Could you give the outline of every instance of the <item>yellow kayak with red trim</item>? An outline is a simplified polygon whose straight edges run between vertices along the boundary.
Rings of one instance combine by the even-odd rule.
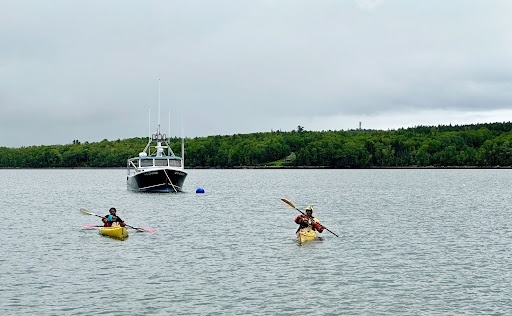
[[[126,239],[128,236],[128,231],[126,227],[116,226],[112,227],[99,227],[98,230],[101,235],[122,240]]]

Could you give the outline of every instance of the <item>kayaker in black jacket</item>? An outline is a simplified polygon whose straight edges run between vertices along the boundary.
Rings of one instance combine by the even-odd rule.
[[[301,214],[295,217],[294,221],[300,226],[297,230],[297,231],[301,229],[309,227],[310,229],[315,230],[316,230],[321,233],[323,230],[323,226],[315,219],[314,218],[312,214],[313,212],[313,208],[312,206],[308,206],[305,210],[306,214]]]
[[[104,227],[110,227],[114,224],[112,223],[116,223],[120,226],[124,227],[125,225],[124,221],[119,217],[116,214],[116,209],[113,207],[109,209],[109,214],[101,218],[104,224]]]

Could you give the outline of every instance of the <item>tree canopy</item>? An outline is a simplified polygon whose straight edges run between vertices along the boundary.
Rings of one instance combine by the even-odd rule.
[[[290,132],[276,131],[257,133],[189,138],[185,139],[185,164],[187,168],[230,168],[272,166],[298,167],[355,168],[384,167],[482,167],[512,166],[512,122],[486,124],[423,126],[388,131],[374,130],[308,131],[299,124],[298,129]],[[89,167],[124,167],[128,158],[136,156],[146,146],[147,138],[138,137],[113,141],[105,140],[91,143],[74,140],[67,145],[34,146],[15,148],[0,147],[0,168],[66,168]],[[180,156],[181,138],[171,138],[170,144],[176,154]]]

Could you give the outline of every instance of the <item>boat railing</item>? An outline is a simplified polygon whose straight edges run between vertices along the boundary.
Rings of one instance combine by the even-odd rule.
[[[174,156],[174,158],[170,158],[160,159],[153,157],[147,157],[139,158],[141,157],[133,158],[129,159],[127,165],[128,173],[129,175],[136,172],[141,171],[148,168],[157,167],[167,167],[182,168],[182,163],[181,158]]]

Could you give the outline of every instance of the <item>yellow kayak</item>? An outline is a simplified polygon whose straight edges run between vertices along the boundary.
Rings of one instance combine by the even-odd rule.
[[[317,234],[316,231],[312,230],[311,227],[308,227],[300,229],[297,233],[296,233],[298,241],[301,243],[303,243],[315,239]]]
[[[128,231],[126,227],[116,226],[112,227],[100,227],[98,228],[99,232],[99,234],[110,237],[123,240],[127,238],[128,236]]]

